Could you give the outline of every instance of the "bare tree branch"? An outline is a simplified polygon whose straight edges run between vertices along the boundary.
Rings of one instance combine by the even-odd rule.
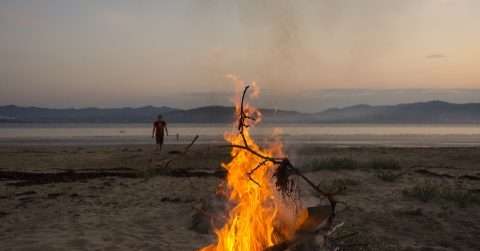
[[[163,162],[164,162],[163,167],[163,168],[167,168],[172,162],[176,160],[181,156],[183,156],[187,154],[192,146],[193,146],[198,139],[199,137],[197,134],[193,139],[189,145],[187,145],[183,151],[178,153],[175,152],[175,157],[164,159],[160,161]]]
[[[248,176],[250,180],[259,186],[261,186],[258,182],[253,179],[252,174],[261,167],[265,165],[268,161],[268,159],[266,159],[264,160],[258,164],[255,168],[248,172]]]
[[[313,189],[319,194],[328,200],[332,209],[332,217],[335,217],[335,207],[338,202],[334,197],[338,192],[329,193],[324,191],[306,176],[297,168],[291,163],[287,157],[278,158],[266,156],[251,148],[248,143],[245,134],[245,128],[249,127],[247,120],[255,120],[255,118],[248,114],[245,108],[245,99],[249,86],[247,85],[244,89],[242,94],[239,114],[238,129],[243,141],[243,145],[230,145],[226,146],[245,150],[262,159],[263,160],[257,167],[253,169],[247,174],[250,180],[259,185],[252,177],[255,171],[268,162],[272,163],[279,166],[275,175],[277,179],[277,186],[282,192],[291,191],[293,183],[293,181],[289,178],[292,174],[298,176],[302,179]]]

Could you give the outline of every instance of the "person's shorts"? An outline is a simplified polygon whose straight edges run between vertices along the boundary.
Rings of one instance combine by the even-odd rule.
[[[156,144],[163,144],[164,140],[164,136],[162,135],[157,135],[156,138]]]

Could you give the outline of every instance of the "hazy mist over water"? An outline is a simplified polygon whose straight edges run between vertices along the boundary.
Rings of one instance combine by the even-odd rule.
[[[476,146],[480,145],[480,125],[430,125],[426,124],[422,125],[409,124],[405,125],[373,124],[332,124],[324,125],[318,124],[314,125],[310,124],[266,124],[253,128],[252,133],[264,144],[268,144],[269,140],[279,137],[288,144],[319,144],[340,146],[369,145],[396,146]],[[146,144],[151,143],[151,124],[15,124],[0,124],[0,145],[101,145],[124,144]],[[223,136],[225,132],[236,130],[233,124],[169,124],[169,136],[165,137],[168,144],[180,144],[189,143],[195,135],[200,135],[199,143],[208,144],[221,144],[225,143]]]

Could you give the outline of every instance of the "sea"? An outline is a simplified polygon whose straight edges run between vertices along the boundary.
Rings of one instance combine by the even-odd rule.
[[[480,146],[480,124],[450,124],[444,125],[430,124],[281,124],[264,124],[250,128],[252,133],[261,142],[281,139],[286,144],[314,144],[338,147],[361,146],[421,147],[457,147]],[[6,123],[0,125],[0,145],[107,145],[130,144],[153,144],[153,139],[151,138],[152,124],[101,124],[97,123],[85,124],[22,124]],[[169,135],[166,139],[166,144],[182,144],[189,143],[197,135],[199,136],[197,144],[225,144],[224,135],[236,131],[235,124],[180,124],[170,123],[168,127]]]

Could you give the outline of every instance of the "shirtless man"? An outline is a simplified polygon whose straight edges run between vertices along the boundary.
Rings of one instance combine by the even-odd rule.
[[[154,138],[155,137],[158,150],[161,151],[164,140],[164,130],[166,134],[168,137],[168,133],[167,124],[162,118],[162,115],[158,115],[158,116],[157,120],[153,123],[152,138]]]

